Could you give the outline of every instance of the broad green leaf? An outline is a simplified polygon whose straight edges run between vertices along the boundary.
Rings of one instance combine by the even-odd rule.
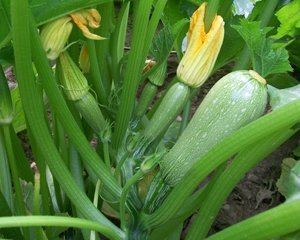
[[[293,87],[288,88],[284,89],[278,89],[268,85],[268,91],[270,98],[270,105],[273,111],[284,106],[288,104],[293,101],[300,99],[300,84]]]
[[[289,56],[287,51],[284,47],[274,48],[272,39],[266,37],[267,33],[272,29],[268,28],[260,29],[260,22],[249,22],[245,19],[241,19],[240,25],[235,25],[233,26],[239,33],[245,41],[251,53],[252,62],[254,70],[264,77],[265,77],[271,74],[279,73],[283,73],[288,71],[292,71],[291,67],[288,60]]]
[[[290,59],[291,63],[295,65],[300,69],[300,39],[297,39],[287,46],[287,50],[288,50],[290,55]]]
[[[281,167],[281,175],[279,179],[276,184],[277,188],[278,186],[278,191],[286,198],[288,198],[289,187],[289,179],[290,173],[292,168],[296,165],[297,161],[292,158],[287,158],[283,160]]]
[[[192,14],[202,2],[205,2],[202,0],[187,1],[181,0],[169,0],[165,8],[164,13],[162,20],[165,25],[173,25],[177,23],[179,21],[183,19],[189,19]],[[182,42],[186,34],[187,30],[187,29],[184,28],[185,31],[182,30],[177,39],[175,45],[176,50],[179,57],[180,58],[182,57],[182,53],[181,48]]]
[[[172,26],[168,25],[167,25],[155,36],[151,46],[150,49],[150,55],[155,58],[156,61],[158,62],[155,67],[154,67],[149,71],[145,74],[144,73],[143,78],[145,78],[150,75],[158,69],[161,65],[165,64],[171,51],[172,51],[174,44],[182,30],[187,24],[188,23],[186,19],[183,19],[178,22]]]
[[[281,24],[279,28],[276,30],[278,31],[274,38],[279,39],[287,35],[291,37],[294,37],[300,34],[300,0],[294,0],[282,8],[275,14],[278,18]]]
[[[80,9],[94,6],[100,4],[107,3],[113,0],[63,0],[65,1],[59,0],[30,0],[30,7],[38,25],[40,25],[57,18],[65,15],[74,11],[80,10]],[[6,45],[11,39],[10,32],[9,16],[10,10],[10,1],[4,0],[0,0],[0,17],[1,21],[0,34],[0,49]]]
[[[270,76],[267,80],[268,84],[279,89],[283,89],[292,87],[299,84],[300,82],[292,76],[290,74],[286,73],[281,73],[283,74],[275,74]]]
[[[231,27],[231,23],[236,22],[237,18],[236,17],[231,20],[231,22],[225,24],[225,34],[223,43],[221,49],[214,67],[214,71],[220,68],[231,61],[243,48],[244,46],[244,42],[240,35]]]

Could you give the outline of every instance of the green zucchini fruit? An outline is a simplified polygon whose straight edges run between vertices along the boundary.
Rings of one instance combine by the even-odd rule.
[[[267,103],[267,94],[266,81],[258,74],[252,70],[248,71],[244,71],[233,72],[225,76],[217,82],[209,92],[197,110],[187,127],[171,150],[165,155],[160,164],[162,175],[166,184],[170,186],[176,185],[192,166],[195,162],[199,160],[211,149],[218,143],[238,129],[261,116],[265,112]]]
[[[183,83],[177,82],[169,89],[163,98],[159,106],[150,120],[147,124],[142,132],[134,136],[129,140],[127,144],[127,148],[130,152],[134,152],[134,156],[141,156],[147,148],[152,143],[159,138],[163,136],[171,124],[176,118],[179,115],[190,96],[190,88]]]
[[[155,139],[166,131],[170,125],[180,113],[190,96],[190,90],[188,86],[182,83],[178,82],[173,85],[168,91],[164,97],[160,105],[151,119],[149,123],[143,132],[143,136],[149,143],[154,141]]]

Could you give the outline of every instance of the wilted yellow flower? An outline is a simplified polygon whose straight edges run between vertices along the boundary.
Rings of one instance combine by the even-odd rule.
[[[80,52],[79,61],[79,65],[81,69],[82,69],[84,73],[88,73],[90,69],[90,60],[89,56],[88,49],[87,45],[83,45]]]
[[[157,63],[156,61],[149,59],[147,59],[145,63],[145,65],[143,69],[143,73],[145,73],[152,69]]]
[[[74,23],[81,29],[84,35],[88,38],[95,40],[100,40],[104,38],[90,32],[88,26],[92,28],[98,28],[100,25],[101,17],[97,10],[93,9],[87,9],[89,10],[84,10],[73,13],[69,16],[65,16],[61,18],[48,23],[44,25],[41,31],[41,40],[44,48],[47,53],[47,57],[51,60],[55,60],[60,54],[64,50],[73,27],[72,20],[73,18]]]
[[[101,17],[97,10],[95,9],[89,9],[87,10],[83,10],[73,13],[70,14],[74,22],[82,31],[84,36],[85,36],[90,39],[97,40],[105,39],[100,36],[92,33],[90,32],[87,26],[91,27],[92,28],[98,28],[100,25]]]
[[[47,54],[48,59],[53,60],[55,60],[63,50],[71,33],[73,26],[71,22],[71,18],[67,16],[61,18],[48,23],[44,25],[42,29],[40,34],[42,43],[45,50]]]
[[[196,88],[202,85],[206,80],[209,76],[212,71],[222,45],[224,36],[224,22],[221,16],[216,16],[213,21],[210,29],[207,34],[205,31],[204,15],[205,15],[206,2],[199,7],[193,15],[191,19],[189,32],[188,33],[188,39],[187,50],[182,59],[177,70],[177,75],[181,81],[190,86]]]

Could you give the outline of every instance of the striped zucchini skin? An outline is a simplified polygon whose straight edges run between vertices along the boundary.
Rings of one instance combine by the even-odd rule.
[[[192,165],[207,153],[211,148],[238,129],[261,116],[265,111],[267,103],[267,90],[265,80],[253,71],[236,71],[225,76],[216,83],[207,95],[197,110],[188,126],[171,150],[165,156],[161,162],[161,170],[166,184],[170,186],[176,185],[181,178],[185,175]]]

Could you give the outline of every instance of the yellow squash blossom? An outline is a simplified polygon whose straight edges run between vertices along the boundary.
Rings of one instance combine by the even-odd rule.
[[[70,14],[74,22],[82,31],[84,36],[85,36],[90,39],[97,40],[99,40],[104,39],[101,36],[94,34],[89,31],[88,26],[92,28],[98,28],[100,25],[101,17],[97,10],[95,9],[87,9],[89,10],[84,10],[73,13]]]
[[[51,60],[55,60],[59,55],[62,51],[66,44],[71,33],[73,26],[71,22],[71,18],[67,16],[61,18],[54,21],[50,22],[43,26],[42,30],[40,35],[42,43],[47,55],[47,58]]]
[[[72,19],[76,25],[82,30],[84,36],[90,39],[99,40],[103,39],[101,36],[94,34],[89,31],[88,27],[94,28],[98,28],[100,25],[101,17],[99,13],[98,13],[96,9],[88,9],[72,13],[68,16],[63,17],[48,23],[44,25],[42,29],[40,34],[42,43],[45,50],[47,54],[48,59],[55,60],[60,54],[64,49],[67,43],[69,37],[73,28]]]
[[[210,29],[207,34],[205,31],[204,15],[205,15],[206,2],[199,7],[199,8],[193,15],[191,19],[189,32],[188,33],[188,41],[186,53],[181,61],[177,70],[177,75],[181,81],[190,86],[194,88],[200,87],[208,78],[212,71],[222,45],[224,37],[224,22],[221,16],[216,16],[213,21]]]

